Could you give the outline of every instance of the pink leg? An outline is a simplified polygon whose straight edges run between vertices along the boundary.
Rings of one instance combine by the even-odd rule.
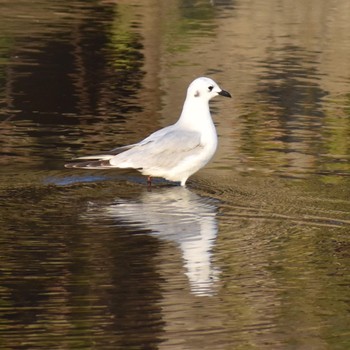
[[[150,189],[152,185],[152,177],[150,176],[148,176],[147,180],[147,184]]]

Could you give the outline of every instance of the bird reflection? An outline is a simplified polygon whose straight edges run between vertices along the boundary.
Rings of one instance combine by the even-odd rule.
[[[151,235],[155,235],[160,239],[168,240],[177,243],[181,249],[185,268],[191,288],[192,293],[196,295],[214,295],[214,284],[217,279],[219,271],[213,267],[211,262],[212,250],[217,234],[217,227],[216,214],[217,208],[213,199],[201,197],[185,188],[179,187],[171,187],[173,188],[158,189],[151,192],[144,192],[139,200],[135,202],[131,202],[127,200],[119,200],[105,208],[108,215],[131,226],[152,231]]]

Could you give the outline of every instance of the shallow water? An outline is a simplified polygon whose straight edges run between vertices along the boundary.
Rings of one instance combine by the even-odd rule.
[[[5,349],[349,349],[350,253],[350,124],[349,119],[350,55],[349,5],[347,1],[204,1],[57,1],[0,1],[0,116],[1,120],[0,285],[0,347]],[[139,140],[154,130],[174,122],[179,115],[188,83],[199,75],[210,75],[234,96],[233,100],[216,98],[211,105],[221,144],[215,159],[189,180],[187,189],[158,180],[148,192],[145,179],[133,171],[88,171],[65,169],[63,163],[75,156],[91,154]]]

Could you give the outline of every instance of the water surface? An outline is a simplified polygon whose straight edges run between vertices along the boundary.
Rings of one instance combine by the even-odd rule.
[[[23,0],[15,2],[4,0],[0,2],[0,116],[1,120],[0,285],[0,346],[6,349],[349,349],[350,183],[350,62],[349,5],[347,1],[201,1],[59,1]],[[174,122],[179,115],[188,83],[201,74],[210,76],[233,95],[233,100],[216,98],[211,105],[219,136],[219,149],[211,164],[191,177],[187,189],[159,180],[149,192],[143,176],[131,171],[88,171],[65,169],[62,165],[74,156],[92,154],[137,141],[159,128]]]

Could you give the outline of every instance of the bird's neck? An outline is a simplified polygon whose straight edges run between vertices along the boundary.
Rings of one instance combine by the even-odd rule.
[[[197,130],[202,128],[200,127],[206,127],[213,124],[212,119],[210,114],[209,103],[208,101],[199,98],[193,97],[187,97],[184,104],[182,112],[178,121],[178,123],[187,128]]]

